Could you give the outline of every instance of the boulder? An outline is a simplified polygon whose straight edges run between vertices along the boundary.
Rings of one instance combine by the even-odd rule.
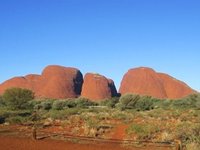
[[[81,73],[78,69],[74,68],[59,66],[55,65],[51,65],[49,66],[48,66],[43,70],[42,75],[35,75],[31,74],[24,77],[15,77],[6,81],[0,85],[0,94],[1,94],[8,88],[15,87],[26,88],[32,90],[37,98],[55,98],[59,99],[70,98],[78,97],[80,95],[83,81],[83,78]]]
[[[88,98],[92,100],[100,100],[108,98],[110,98],[117,95],[117,92],[113,81],[103,76],[98,74],[88,73],[87,73],[84,78],[84,81],[81,94],[82,97]]]
[[[59,98],[63,99],[66,98],[74,98],[79,96],[80,95],[83,81],[83,78],[81,73],[78,69],[74,68],[52,65],[47,67],[43,70],[41,77],[41,80],[39,84],[37,85],[41,88],[39,88],[37,93],[36,96],[40,97]]]
[[[166,74],[160,73],[155,72],[153,69],[145,67],[142,67],[138,68],[130,69],[124,76],[121,82],[120,88],[119,91],[121,94],[130,93],[138,94],[143,95],[147,95],[158,98],[168,98],[172,99],[181,98],[193,93],[195,93],[196,92],[183,82],[176,79]]]

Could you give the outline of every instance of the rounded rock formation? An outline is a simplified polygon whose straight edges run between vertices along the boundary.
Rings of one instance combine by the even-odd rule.
[[[40,78],[40,76],[39,75],[35,75],[31,74],[32,75],[28,75],[24,77],[15,77],[10,79],[6,81],[0,85],[0,94],[2,94],[6,89],[14,87],[24,88],[29,89],[35,92],[36,91],[36,87],[38,82]]]
[[[158,73],[159,76],[162,80],[163,85],[165,88],[166,93],[167,97],[167,98],[174,99],[182,98],[187,96],[193,93],[196,93],[196,91],[192,89],[186,84],[185,83],[174,78],[166,74],[162,73]]]
[[[153,69],[144,67],[139,67],[141,68],[130,69],[124,76],[122,80],[121,85],[119,91],[121,94],[130,93],[138,94],[143,95],[147,95],[158,98],[168,98],[172,99],[181,98],[193,93],[195,93],[196,92],[184,83],[166,74],[160,73],[155,72]]]
[[[36,97],[41,98],[62,98],[60,99],[77,97],[80,95],[83,81],[83,78],[81,73],[78,69],[74,68],[59,66],[55,65],[51,65],[49,66],[48,66],[43,70],[42,75],[28,75],[24,77],[16,77],[6,81],[0,85],[0,94],[1,94],[8,88],[15,87],[26,88],[32,90],[35,94]]]
[[[111,79],[107,79],[107,78],[101,75],[97,74],[87,73],[84,78],[83,86],[82,89],[81,96],[92,100],[100,100],[108,98],[110,98],[117,95],[117,92],[114,83]]]
[[[83,81],[83,78],[81,73],[78,69],[69,67],[65,67],[53,65],[52,65],[45,68],[42,73],[41,78],[40,88],[38,94],[39,97],[61,98],[72,98],[76,97],[80,95]]]

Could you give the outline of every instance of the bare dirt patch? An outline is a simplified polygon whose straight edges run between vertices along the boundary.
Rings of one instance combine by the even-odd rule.
[[[111,143],[79,143],[68,141],[54,140],[50,139],[38,140],[33,140],[29,138],[19,137],[21,138],[6,136],[0,136],[0,144],[2,149],[5,150],[103,150],[101,149],[106,150],[171,150],[171,148],[156,147],[152,146],[138,148],[136,147],[126,147],[122,145]]]

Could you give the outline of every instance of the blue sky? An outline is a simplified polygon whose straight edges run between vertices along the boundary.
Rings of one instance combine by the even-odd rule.
[[[87,72],[96,72],[104,75],[114,80],[117,87],[119,87],[122,78],[124,74],[128,69],[141,66],[145,66],[153,68],[159,72],[165,72],[185,82],[196,90],[200,90],[200,63],[199,59],[200,55],[200,1],[196,0],[0,0],[0,53],[1,51],[0,68],[1,72],[0,79],[1,84],[5,80],[15,76],[25,75],[29,73],[36,73],[40,74],[43,68],[50,64],[55,64],[79,68],[84,75]]]

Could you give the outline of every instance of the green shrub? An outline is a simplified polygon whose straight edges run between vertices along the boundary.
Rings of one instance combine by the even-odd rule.
[[[96,103],[91,101],[85,98],[77,98],[75,99],[58,100],[55,100],[52,105],[52,109],[57,110],[61,110],[69,108],[87,108],[89,106],[93,106],[98,104]]]
[[[2,96],[0,96],[0,107],[4,107],[5,105],[5,101],[4,101]]]
[[[92,118],[88,118],[86,121],[86,125],[90,128],[97,128],[99,126],[100,122],[99,120]]]
[[[153,138],[153,134],[154,134],[159,131],[160,131],[159,127],[155,125],[145,124],[133,124],[129,126],[126,131],[129,135],[133,135],[132,134],[136,135],[138,140],[148,140]]]
[[[153,109],[153,103],[154,105],[152,98],[149,96],[145,96],[141,97],[137,102],[136,100],[135,108],[138,110],[143,111]]]
[[[200,94],[192,94],[184,98],[172,101],[172,107],[176,109],[192,109],[190,108],[194,109],[192,108],[199,109],[200,107]]]
[[[57,110],[62,110],[68,108],[72,108],[77,107],[77,103],[76,100],[78,99],[69,99],[65,100],[55,100],[52,105],[52,109]],[[81,103],[78,104],[81,105]]]
[[[187,143],[186,146],[186,150],[199,150],[200,146],[200,144],[198,143],[193,142],[191,143]]]
[[[200,94],[193,94],[188,97],[193,100],[194,101],[195,101],[194,107],[198,109],[200,109]]]
[[[41,109],[46,110],[50,110],[52,107],[54,101],[50,100],[52,101],[47,101],[49,100],[46,101],[42,101],[40,105],[41,105]]]
[[[65,107],[68,108],[72,108],[76,107],[77,104],[76,103],[75,99],[68,99],[70,100],[66,100],[65,103]]]
[[[132,118],[132,116],[128,114],[124,111],[123,112],[121,111],[116,111],[112,113],[111,112],[111,117],[114,119],[125,121],[132,119],[131,116]]]
[[[27,122],[27,118],[26,117],[18,116],[11,116],[13,117],[6,118],[5,121],[10,123],[11,124],[22,124],[26,122]]]
[[[135,108],[136,101],[137,102],[140,98],[140,96],[138,95],[128,94],[124,94],[126,95],[121,96],[119,100],[119,104],[118,102],[117,107],[121,109],[121,110],[126,109],[130,109]]]
[[[102,106],[106,106],[110,108],[114,108],[115,106],[119,101],[119,97],[112,97],[114,98],[107,99],[103,101],[100,102],[101,107]]]
[[[34,94],[31,90],[27,89],[17,88],[10,88],[6,90],[3,94],[3,99],[5,100],[6,104],[9,108],[14,110],[21,109],[26,109],[28,105],[28,102],[33,99],[34,99]]]
[[[179,139],[184,142],[187,143],[196,143],[200,144],[200,124],[198,123],[194,124],[194,123],[187,122],[183,122],[181,123],[176,127],[175,138]]]
[[[85,98],[79,97],[81,98],[77,98],[75,101],[76,103],[76,107],[81,108],[85,108],[89,106],[94,106],[98,104],[96,103],[91,101]]]
[[[57,100],[53,102],[52,109],[57,110],[63,110],[64,109],[66,105],[65,106],[65,101],[63,100]]]
[[[167,99],[163,99],[165,100],[159,100],[157,104],[159,105],[157,106],[166,110],[170,108],[171,108],[171,107],[173,100]]]
[[[42,102],[34,99],[28,102],[29,110],[32,110],[36,108],[37,106],[38,105]]]
[[[53,101],[43,101],[41,102],[41,101],[33,104],[34,108],[34,110],[48,110],[52,109]]]
[[[50,110],[49,112],[45,114],[47,119],[49,116],[50,118],[57,119],[64,119],[69,116],[74,115],[79,113],[79,109],[77,108],[70,108],[72,109],[57,110],[53,109],[55,110]]]
[[[195,105],[196,108],[199,109],[200,109],[200,99],[198,99]]]

